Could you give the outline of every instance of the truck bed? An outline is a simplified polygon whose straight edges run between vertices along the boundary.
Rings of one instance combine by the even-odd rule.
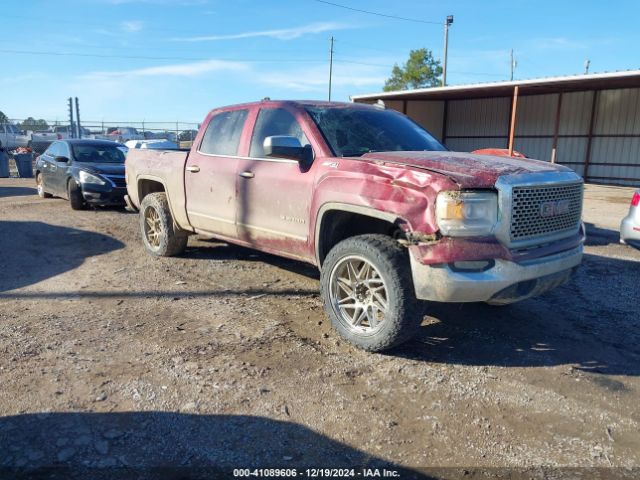
[[[184,187],[184,179],[185,165],[188,157],[189,151],[173,150],[130,149],[127,154],[125,165],[128,195],[131,202],[138,208],[140,207],[140,197],[139,186],[142,180],[150,180],[159,183],[167,195],[174,219],[178,225],[189,225],[186,213],[186,197]]]

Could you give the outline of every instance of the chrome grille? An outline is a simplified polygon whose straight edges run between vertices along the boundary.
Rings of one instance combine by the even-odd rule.
[[[514,186],[512,192],[512,213],[510,229],[510,235],[511,241],[517,241],[552,235],[577,229],[581,221],[582,199],[583,186],[581,182],[575,184],[532,186]]]

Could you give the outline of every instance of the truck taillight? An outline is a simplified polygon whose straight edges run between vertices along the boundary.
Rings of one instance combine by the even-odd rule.
[[[631,206],[632,206],[636,207],[640,205],[640,194],[639,192],[635,192],[632,198],[631,202]]]

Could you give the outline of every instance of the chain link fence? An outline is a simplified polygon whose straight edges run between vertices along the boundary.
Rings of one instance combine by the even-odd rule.
[[[11,155],[17,149],[28,149],[37,155],[43,153],[53,141],[62,139],[73,138],[104,139],[124,143],[130,140],[166,140],[176,144],[177,148],[186,149],[190,148],[199,127],[198,123],[177,121],[173,122],[119,121],[97,121],[93,120],[81,121],[80,129],[76,123],[72,125],[67,121],[36,120],[31,119],[11,119],[7,122],[0,123],[0,146]]]
[[[172,142],[162,148],[171,148],[190,149],[199,128],[199,123],[178,121],[172,122],[120,121],[81,121],[80,129],[76,123],[71,124],[67,121],[36,119],[10,119],[5,122],[0,122],[0,157],[5,153],[9,156],[8,168],[10,177],[18,176],[16,156],[25,153],[33,153],[33,161],[48,148],[51,143],[57,140],[72,138],[101,139],[110,140],[124,144],[129,141],[165,141]],[[0,176],[6,176],[5,160],[0,167]]]

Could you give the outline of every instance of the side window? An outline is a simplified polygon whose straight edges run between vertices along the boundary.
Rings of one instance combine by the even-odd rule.
[[[55,142],[49,146],[45,153],[46,154],[52,157],[55,157],[59,155],[59,146],[60,146],[59,142]]]
[[[239,143],[243,128],[248,114],[248,110],[236,110],[219,113],[212,117],[203,138],[199,151],[203,153],[221,155],[236,155],[238,150]]]
[[[65,157],[70,158],[70,153],[68,145],[65,143],[60,143],[59,146],[59,151],[58,155],[60,156],[64,156]]]
[[[301,145],[310,144],[296,119],[290,112],[285,109],[279,108],[264,108],[260,110],[255,126],[251,142],[250,157],[261,158],[265,156],[263,147],[264,139],[269,136],[280,135],[294,136],[300,140]]]

